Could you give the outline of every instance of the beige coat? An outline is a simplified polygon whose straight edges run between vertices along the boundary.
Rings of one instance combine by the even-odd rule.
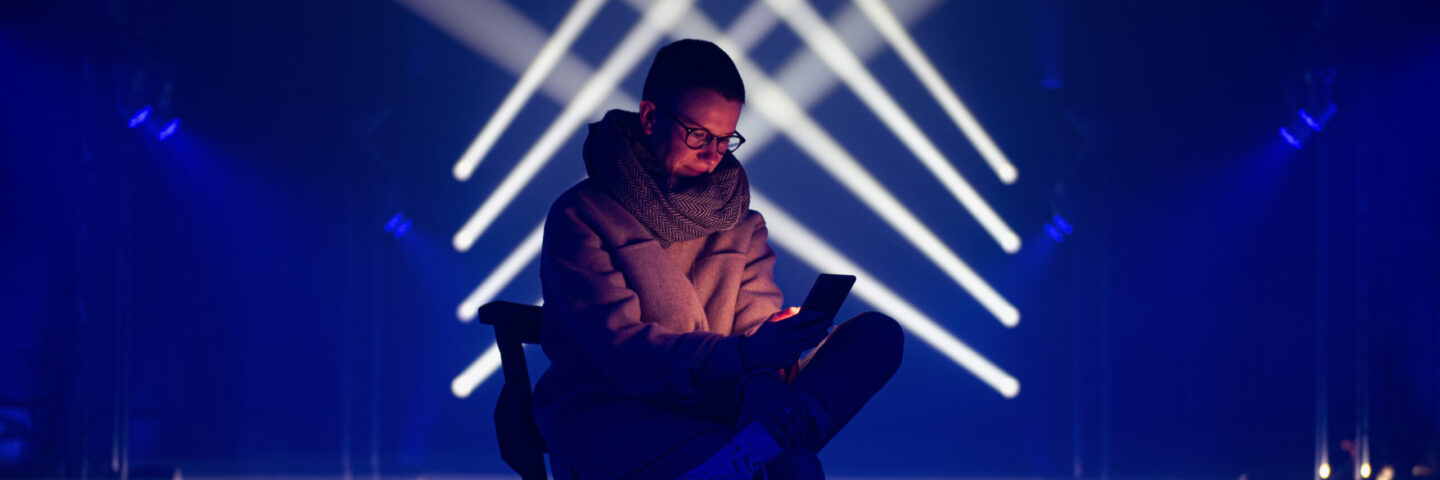
[[[584,478],[617,478],[641,468],[695,435],[722,428],[733,428],[738,407],[733,391],[743,372],[738,354],[738,336],[752,331],[782,306],[782,295],[773,279],[774,253],[766,243],[767,233],[762,215],[752,211],[732,229],[662,248],[649,231],[595,182],[587,178],[565,193],[553,204],[546,221],[541,262],[545,320],[541,344],[552,363],[535,386],[536,419],[555,457]]]

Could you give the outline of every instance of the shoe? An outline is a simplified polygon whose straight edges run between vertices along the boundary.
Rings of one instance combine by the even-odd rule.
[[[763,463],[754,458],[741,445],[728,445],[705,462],[680,477],[681,480],[754,480],[763,469]]]
[[[756,478],[757,473],[764,473],[763,464],[780,453],[780,449],[775,441],[758,422],[751,422],[736,435],[734,439],[703,463],[681,476],[681,480],[750,480]]]
[[[817,454],[805,447],[793,447],[765,464],[765,474],[769,477],[780,479],[799,480],[822,480],[826,478],[823,467],[818,458]]]

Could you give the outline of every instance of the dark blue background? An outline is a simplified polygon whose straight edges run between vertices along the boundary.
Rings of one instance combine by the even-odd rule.
[[[853,93],[840,85],[809,109],[811,115],[1022,313],[1019,327],[1006,329],[783,136],[746,159],[751,183],[893,290],[1022,382],[1019,396],[1006,399],[911,334],[901,371],[821,456],[836,476],[1305,478],[1316,464],[1317,417],[1325,420],[1326,449],[1339,476],[1353,468],[1341,446],[1367,420],[1372,462],[1406,476],[1440,449],[1440,257],[1437,253],[1437,123],[1440,35],[1434,2],[1031,2],[931,2],[909,31],[1020,171],[1018,183],[1001,184],[897,55],[883,47],[866,65],[1025,243],[1017,254],[1005,255]],[[0,241],[0,471],[25,476],[117,476],[113,457],[137,474],[179,468],[191,476],[250,474],[501,474],[491,415],[499,377],[459,400],[449,383],[494,340],[487,327],[456,321],[455,306],[540,222],[551,200],[583,175],[578,131],[468,253],[456,253],[449,239],[564,107],[541,95],[532,99],[469,182],[455,182],[450,167],[518,78],[395,2],[192,2],[138,1],[7,2],[0,22],[0,198],[8,214]],[[618,1],[605,7],[571,52],[592,66],[600,65],[637,16]],[[1334,120],[1297,151],[1275,133],[1323,95],[1339,106]],[[781,23],[750,55],[771,74],[805,44]],[[780,248],[776,275],[794,304],[816,271]],[[544,32],[555,28],[570,3],[550,0],[515,5]],[[499,297],[530,303],[541,296],[533,263]],[[726,27],[744,4],[706,0],[698,7]],[[1057,244],[1041,228],[1057,212],[1076,230]],[[414,220],[413,230],[397,239],[382,228],[397,211]],[[132,130],[125,121],[143,103],[155,106],[155,118]],[[649,55],[620,87],[638,98]],[[180,132],[161,143],[154,137],[162,121],[179,116]],[[1305,79],[1325,66],[1336,71],[1329,90]],[[829,16],[849,3],[828,0],[815,6]],[[852,298],[842,315],[876,307]],[[545,365],[532,349],[532,372]]]

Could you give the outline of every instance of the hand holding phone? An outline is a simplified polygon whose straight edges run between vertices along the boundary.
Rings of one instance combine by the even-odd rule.
[[[840,305],[855,281],[855,277],[823,274],[816,282],[801,308],[791,307],[776,313],[752,335],[742,338],[740,342],[740,352],[745,369],[780,369],[794,364],[804,352],[818,345],[826,336]]]

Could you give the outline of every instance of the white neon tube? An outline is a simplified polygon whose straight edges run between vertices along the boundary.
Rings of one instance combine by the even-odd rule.
[[[490,301],[520,273],[541,251],[543,244],[543,233],[544,221],[521,241],[521,244],[509,254],[457,307],[457,317],[462,322],[469,322],[475,320],[479,307]]]
[[[772,10],[759,1],[751,1],[748,5],[731,23],[725,35],[738,49],[732,51],[742,53],[750,51],[775,29],[778,24],[779,20]],[[683,22],[696,18],[706,23],[711,23],[702,12],[694,11]],[[630,0],[626,2],[638,10],[643,0]],[[696,33],[703,38],[714,38],[704,33]],[[678,36],[680,32],[672,32]],[[733,50],[725,49],[728,53]]]
[[[764,213],[767,226],[776,244],[788,250],[814,269],[824,272],[845,272],[859,277],[852,291],[856,296],[892,317],[910,332],[916,335],[1006,398],[1014,398],[1020,390],[1019,382],[947,331],[846,257],[752,188],[751,193],[751,206]]]
[[[951,164],[868,71],[857,57],[845,47],[842,39],[832,30],[812,7],[796,0],[765,0],[805,42],[857,95],[917,157],[1008,254],[1018,252],[1022,241]]]
[[[870,20],[910,68],[1000,179],[1005,184],[1014,184],[1019,172],[990,137],[912,38],[894,13],[880,0],[853,0],[865,13],[865,17]]]
[[[462,182],[468,180],[476,168],[489,152],[502,133],[506,130],[524,105],[558,64],[578,36],[593,19],[606,0],[578,0],[557,28],[554,34],[544,45],[516,84],[506,96],[494,114],[455,164],[452,172],[455,178]]]
[[[539,51],[547,40],[547,32],[543,31],[524,14],[502,0],[479,0],[459,2],[451,0],[396,0],[447,34],[454,40],[518,77],[533,61],[533,53]],[[538,92],[557,104],[563,105],[579,91],[584,81],[593,75],[593,70],[586,62],[567,52],[538,87]],[[606,109],[638,104],[638,100],[618,90],[612,92],[602,109]]]
[[[494,374],[502,365],[497,343],[493,343],[481,356],[473,362],[460,374],[452,380],[451,387],[452,393],[458,398],[463,399],[468,397],[477,387]],[[532,303],[538,306],[543,305],[543,299]],[[528,348],[530,345],[522,345],[522,348]]]
[[[451,382],[451,392],[458,398],[462,399],[466,398],[501,366],[501,362],[498,344],[493,343],[479,357]]]
[[[993,288],[867,171],[825,131],[778,89],[765,89],[757,92],[755,106],[777,125],[784,125],[784,131],[793,141],[833,177],[858,197],[873,211],[969,294],[1006,327],[1015,327],[1019,323],[1020,312]]]
[[[537,172],[550,160],[566,139],[583,124],[587,117],[650,50],[660,37],[692,4],[693,0],[655,1],[638,24],[630,31],[597,71],[584,85],[562,113],[547,129],[511,172],[472,215],[452,238],[453,247],[460,252],[467,251]]]
[[[772,75],[774,83],[780,86],[799,105],[807,109],[812,107],[831,94],[835,88],[841,86],[841,80],[807,47],[795,51]],[[847,3],[840,6],[834,18],[834,28],[843,36],[854,53],[863,58],[869,58],[881,51],[885,44],[884,40],[864,17],[862,12],[852,4]],[[745,147],[749,153],[768,145],[779,133],[775,127],[764,122],[751,126],[747,125],[743,131],[747,139]],[[896,0],[893,7],[902,20],[908,22],[923,18],[940,0]],[[763,9],[778,21],[767,5]],[[738,43],[743,39],[732,36]]]

